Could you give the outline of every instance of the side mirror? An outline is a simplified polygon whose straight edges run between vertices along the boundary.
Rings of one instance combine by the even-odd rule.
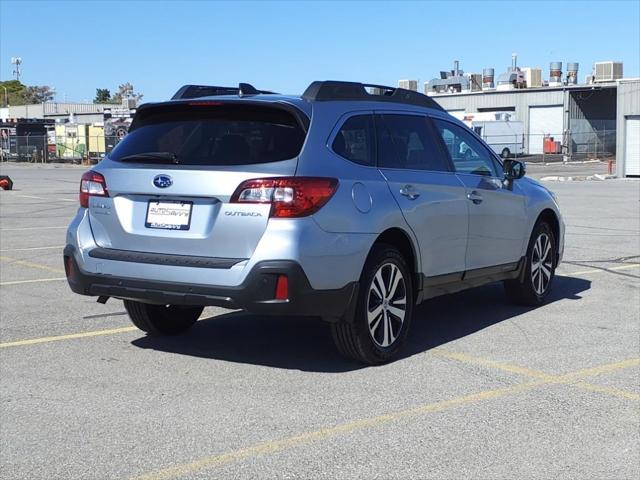
[[[525,164],[521,161],[510,159],[505,159],[503,162],[503,168],[504,176],[506,180],[514,180],[519,179],[525,176],[526,172]]]

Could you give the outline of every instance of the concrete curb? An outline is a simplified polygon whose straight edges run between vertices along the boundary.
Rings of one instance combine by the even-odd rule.
[[[616,177],[615,175],[605,174],[594,174],[596,175],[582,176],[546,176],[541,178],[540,181],[546,181],[551,182],[556,181],[560,182],[583,181],[602,181],[606,180],[615,179]]]

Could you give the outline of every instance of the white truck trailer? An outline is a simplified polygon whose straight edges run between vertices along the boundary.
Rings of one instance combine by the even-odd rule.
[[[470,128],[485,140],[486,143],[498,154],[503,158],[507,158],[511,156],[519,156],[523,154],[524,148],[524,127],[523,122],[517,121],[503,121],[499,120],[493,121],[474,121],[471,121]]]

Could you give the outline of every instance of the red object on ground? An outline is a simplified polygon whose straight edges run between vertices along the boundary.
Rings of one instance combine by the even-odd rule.
[[[545,137],[544,139],[543,148],[543,152],[546,154],[551,154],[555,153],[555,145],[553,137]]]
[[[13,181],[7,176],[0,176],[0,187],[4,190],[12,190],[13,185]]]

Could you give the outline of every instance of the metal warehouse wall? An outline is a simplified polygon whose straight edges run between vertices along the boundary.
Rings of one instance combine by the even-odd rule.
[[[529,106],[564,106],[564,92],[561,90],[524,90],[517,93],[507,92],[486,92],[475,94],[460,94],[431,97],[435,100],[446,110],[464,110],[467,112],[478,112],[478,109],[490,108],[494,109],[498,108],[502,108],[506,109],[515,107],[515,113],[516,119],[524,123],[524,129],[525,133],[529,133]]]
[[[593,90],[569,90],[568,106],[569,116],[568,127],[572,135],[572,141],[570,147],[570,154],[581,153],[587,151],[597,153],[601,151],[615,154],[616,148],[616,88],[597,89],[595,86]],[[594,151],[594,140],[597,144]]]
[[[30,104],[32,105],[9,106],[7,118],[23,118],[40,119],[44,118],[44,111],[43,104]]]
[[[93,121],[102,121],[102,113],[106,109],[122,108],[120,104],[101,104],[79,103],[68,103],[48,102],[41,104],[36,104],[13,106],[8,107],[7,118],[30,118],[59,117],[67,116],[72,113],[77,114],[99,114],[100,120]]]
[[[104,104],[82,103],[70,103],[48,102],[44,104],[44,113],[47,115],[76,113],[101,113],[106,109],[122,108],[121,104]]]
[[[618,82],[617,97],[617,123],[616,148],[617,152],[616,165],[616,174],[619,178],[625,176],[625,148],[626,138],[625,117],[630,116],[640,116],[640,79],[633,79],[631,80],[622,80]]]

